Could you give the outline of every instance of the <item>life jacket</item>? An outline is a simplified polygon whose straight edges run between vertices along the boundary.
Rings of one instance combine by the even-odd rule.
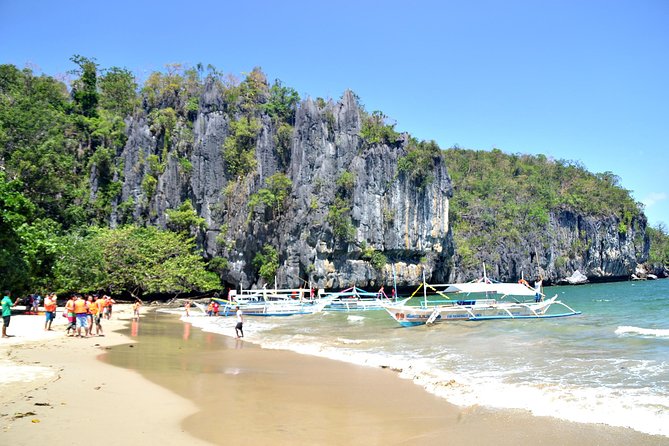
[[[49,312],[53,312],[56,311],[57,306],[56,299],[50,297],[46,297],[45,299],[44,306],[45,311]]]
[[[72,299],[68,300],[65,306],[66,309],[68,313],[74,313],[74,307],[75,309],[74,302]]]
[[[74,310],[75,314],[82,314],[87,313],[87,308],[86,303],[87,302],[82,299],[76,299],[74,303]]]
[[[98,308],[97,302],[91,301],[89,301],[89,303],[88,308],[90,313],[94,315],[97,315],[99,311],[99,306]]]

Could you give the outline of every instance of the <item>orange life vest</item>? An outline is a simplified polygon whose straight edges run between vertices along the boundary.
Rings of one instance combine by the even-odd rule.
[[[86,303],[87,302],[82,299],[76,299],[74,303],[74,310],[75,314],[82,314],[87,313]]]
[[[45,299],[44,306],[45,311],[49,312],[53,312],[56,311],[57,304],[56,303],[56,299],[54,299],[50,297],[46,297]]]

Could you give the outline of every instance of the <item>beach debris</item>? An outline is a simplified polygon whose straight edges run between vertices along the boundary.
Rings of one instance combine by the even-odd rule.
[[[42,422],[38,419],[32,419],[31,422],[34,423],[39,423]]]
[[[33,404],[36,406],[50,406],[50,403],[46,402],[46,403],[41,402],[37,402]]]
[[[22,413],[20,412],[15,413],[13,418],[16,419],[22,418],[30,416],[33,416],[38,415],[34,412],[30,411]]]

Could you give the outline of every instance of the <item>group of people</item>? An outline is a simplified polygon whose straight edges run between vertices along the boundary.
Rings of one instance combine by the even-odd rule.
[[[207,315],[210,316],[218,316],[220,307],[219,303],[213,300],[211,300],[207,308]]]
[[[115,302],[110,296],[86,295],[86,299],[81,294],[76,294],[71,296],[65,305],[65,310],[64,315],[68,320],[68,325],[65,332],[69,336],[86,337],[93,336],[93,329],[95,326],[95,336],[104,336],[101,321],[103,318],[110,319],[112,314],[113,305]]]
[[[235,333],[237,338],[241,338],[244,336],[243,331],[243,326],[244,320],[243,313],[239,306],[236,306],[236,313],[235,311],[236,318]],[[220,305],[215,300],[211,300],[207,308],[207,316],[218,316],[219,314]],[[192,303],[191,299],[187,299],[184,304],[186,318],[190,316],[190,310]]]

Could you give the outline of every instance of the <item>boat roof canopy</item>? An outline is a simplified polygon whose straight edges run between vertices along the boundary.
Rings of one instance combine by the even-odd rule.
[[[531,296],[535,296],[535,290],[528,287],[522,284],[516,283],[482,283],[472,283],[450,284],[446,285],[444,292],[457,293],[494,293],[504,295]]]

